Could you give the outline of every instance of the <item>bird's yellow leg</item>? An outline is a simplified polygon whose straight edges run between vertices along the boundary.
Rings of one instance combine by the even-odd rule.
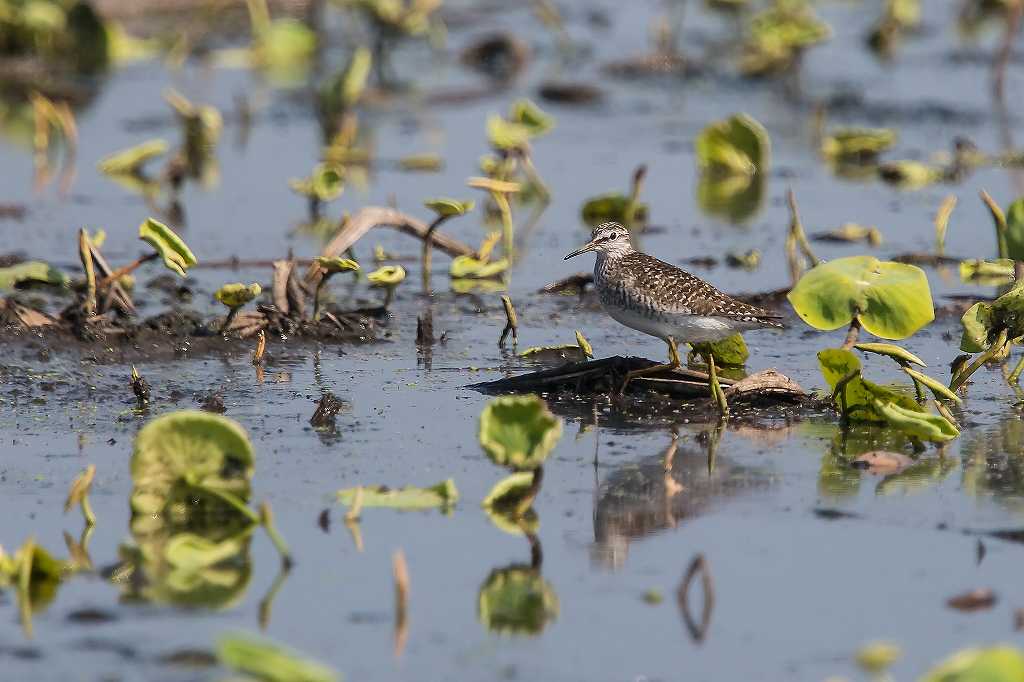
[[[677,345],[674,339],[670,338],[666,340],[669,347],[669,363],[656,365],[646,368],[635,370],[628,372],[624,381],[618,392],[619,395],[623,395],[627,387],[632,380],[639,377],[652,375],[668,370],[673,370],[678,368],[682,365],[679,355]]]
[[[708,368],[710,388],[712,399],[717,402],[720,412],[724,415],[728,415],[728,406],[724,392],[719,383],[717,375],[717,371],[712,353],[708,352],[704,356]]]

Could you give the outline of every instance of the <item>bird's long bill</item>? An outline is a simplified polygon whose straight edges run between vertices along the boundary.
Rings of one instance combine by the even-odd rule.
[[[594,250],[597,248],[598,244],[597,240],[592,240],[583,246],[571,252],[564,257],[564,261],[574,257]]]

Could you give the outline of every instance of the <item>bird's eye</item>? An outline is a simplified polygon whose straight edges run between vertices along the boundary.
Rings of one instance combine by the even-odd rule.
[[[613,240],[617,239],[618,235],[616,232],[611,232],[609,236],[610,241],[611,240]]]

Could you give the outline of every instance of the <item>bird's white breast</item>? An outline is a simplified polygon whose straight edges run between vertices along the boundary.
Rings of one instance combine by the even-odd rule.
[[[704,343],[718,341],[728,337],[737,332],[750,327],[730,318],[687,315],[662,314],[651,316],[642,314],[633,310],[611,304],[605,303],[604,307],[610,316],[621,324],[652,336],[663,339],[672,338],[681,343]]]

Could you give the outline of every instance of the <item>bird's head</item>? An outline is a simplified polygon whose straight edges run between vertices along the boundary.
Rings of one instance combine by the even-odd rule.
[[[566,255],[565,260],[588,252],[595,251],[610,256],[625,255],[633,250],[629,233],[620,223],[608,222],[595,227],[592,232],[591,239],[588,243]]]

